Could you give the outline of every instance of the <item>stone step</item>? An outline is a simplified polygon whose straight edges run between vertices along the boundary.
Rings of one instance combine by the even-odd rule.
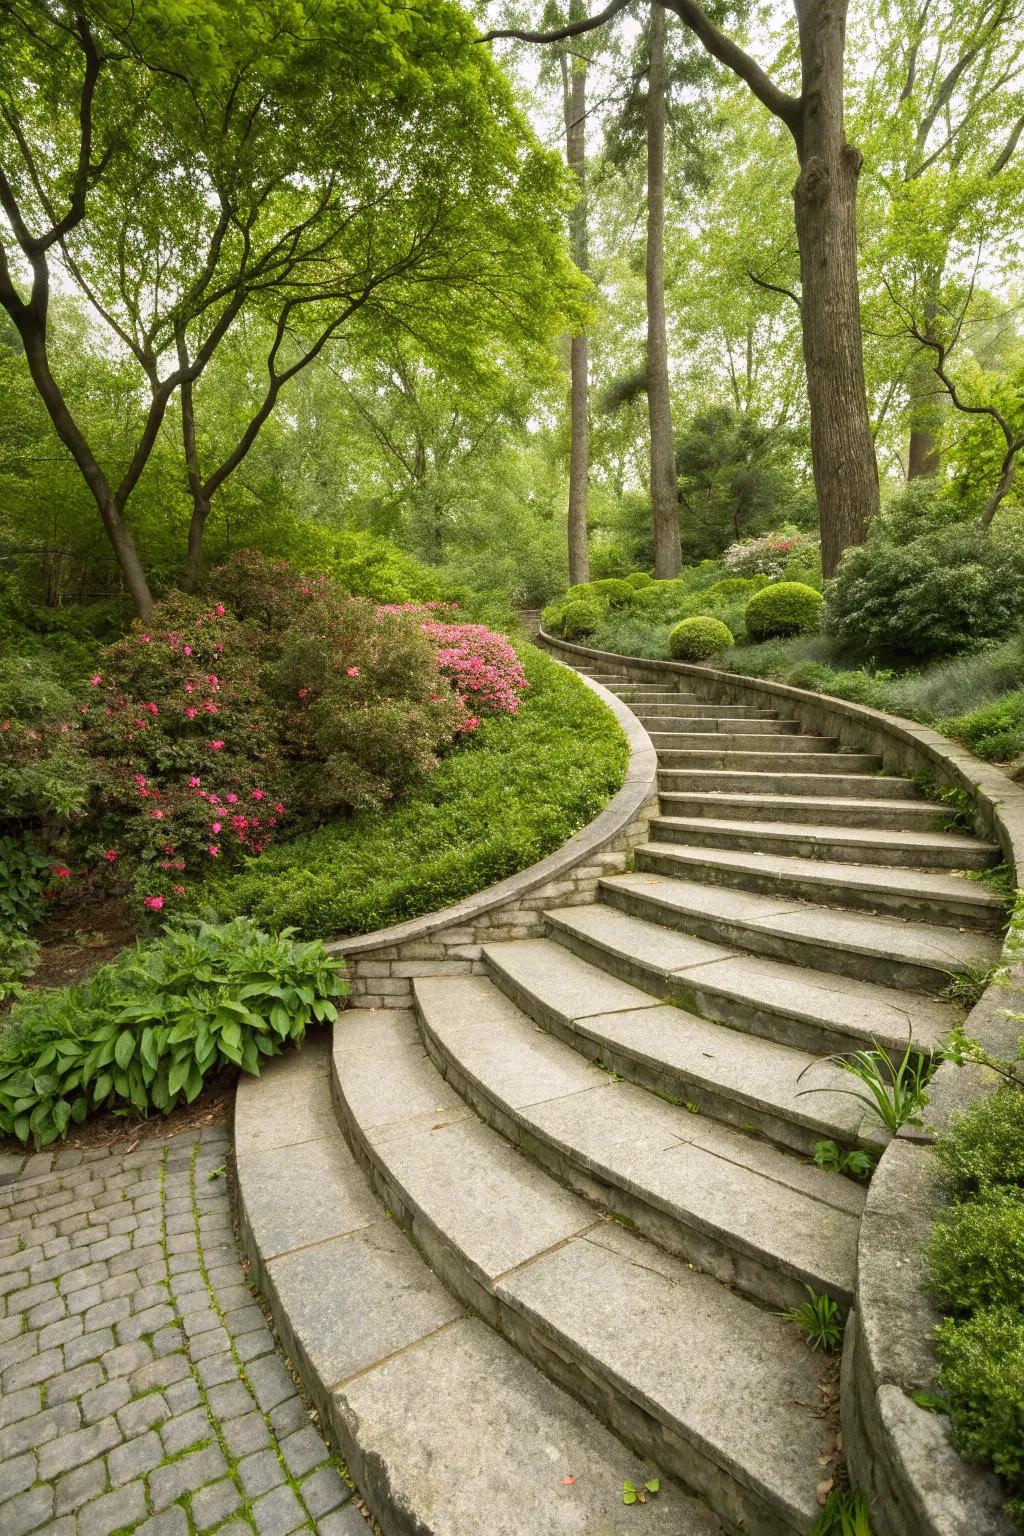
[[[471,1113],[429,1062],[410,1014],[351,1011],[334,1028],[335,1099],[343,1126],[394,1217],[453,1291],[536,1364],[608,1422],[639,1453],[701,1495],[732,1529],[778,1536],[807,1531],[814,1519],[822,1425],[817,1414],[825,1368],[782,1320],[609,1220],[586,1201],[566,1191]],[[535,1523],[506,1497],[507,1513],[492,1529],[518,1536],[524,1531],[555,1532],[557,1506]],[[439,1418],[461,1411],[464,1437],[481,1434],[475,1415],[456,1399],[437,1406]],[[691,1526],[677,1507],[675,1533],[704,1533],[703,1515]],[[579,1475],[560,1455],[554,1462],[559,1475]],[[520,1431],[520,1412],[514,1412],[506,1432]],[[447,1393],[444,1372],[436,1385]],[[595,1521],[590,1536],[606,1529]],[[658,1512],[658,1499],[643,1509]]]
[[[660,684],[650,685],[633,685],[617,684],[611,686],[611,690],[625,702],[662,702],[677,703],[681,701],[700,702],[710,702],[702,697],[683,687],[673,688]]]
[[[703,815],[694,817],[665,815],[652,822],[651,832],[657,842],[677,842],[693,846],[773,853],[838,862],[949,870],[982,870],[998,862],[1002,853],[997,845],[982,842],[969,835],[935,830],[888,830],[875,825],[861,828],[818,824],[806,818],[770,822]]]
[[[766,852],[760,853],[653,841],[636,849],[636,868],[724,887],[776,895],[787,900],[829,902],[832,906],[890,913],[902,919],[925,921],[954,928],[968,927],[1000,932],[1006,923],[1003,900],[984,882],[945,872],[832,861]]]
[[[659,783],[664,793],[700,791],[751,794],[767,797],[794,798],[825,796],[856,800],[863,799],[910,800],[921,796],[913,780],[887,776],[874,770],[844,772],[849,756],[837,755],[827,764],[808,773],[805,763],[800,763],[797,770],[784,771],[712,768],[708,765],[688,768],[659,768]]]
[[[638,851],[637,871],[600,880],[600,898],[623,911],[708,940],[772,958],[791,960],[819,970],[938,995],[957,973],[994,964],[1000,953],[999,939],[981,932],[918,922],[895,921],[891,916],[794,902],[783,897],[706,883],[652,871],[671,867],[671,861],[649,858],[650,846]]]
[[[488,972],[508,998],[540,1026],[588,1058],[670,1100],[695,1104],[701,1111],[745,1131],[755,1131],[789,1150],[811,1155],[821,1139],[880,1151],[889,1139],[858,1100],[845,1091],[851,1086],[849,1075],[824,1058],[699,1017],[610,975],[552,940],[538,939],[485,945],[483,955]],[[810,1096],[801,1092],[810,1086],[818,1090]]]
[[[240,1215],[246,1248],[273,1311],[276,1327],[330,1436],[386,1536],[517,1536],[524,1531],[557,1531],[568,1536],[635,1536],[635,1511],[622,1505],[622,1482],[650,1476],[642,1461],[585,1408],[520,1353],[513,1343],[473,1316],[444,1288],[376,1200],[334,1121],[330,1099],[329,1040],[324,1035],[267,1065],[261,1077],[240,1080],[235,1107],[235,1154]],[[654,1536],[716,1536],[721,1526],[705,1507],[667,1480],[660,1495],[643,1510]]]
[[[766,772],[772,774],[797,773],[804,774],[817,773],[825,775],[874,774],[882,767],[878,754],[815,750],[792,749],[792,742],[801,738],[787,737],[779,741],[778,750],[746,749],[735,745],[735,737],[726,748],[723,738],[718,738],[718,749],[692,747],[685,750],[658,747],[659,770],[693,769],[701,771],[703,782],[707,782],[707,771],[725,769],[745,774]]]
[[[550,936],[599,968],[660,998],[708,1019],[817,1055],[871,1047],[873,1039],[890,1054],[900,1055],[911,1037],[925,1050],[942,1046],[961,1011],[950,1003],[909,993],[895,986],[860,981],[831,972],[775,960],[685,934],[600,902],[545,913]]]
[[[562,1043],[539,1032],[533,1022],[486,977],[414,980],[414,995],[427,1048],[442,1074],[485,1120],[557,1179],[665,1250],[768,1306],[792,1307],[804,1301],[808,1284],[846,1307],[852,1302],[862,1190],[744,1132],[666,1101],[629,1082],[617,1082]]]
[[[695,789],[661,794],[661,808],[666,816],[731,820],[764,823],[812,820],[820,827],[855,827],[873,829],[930,831],[935,828],[942,814],[941,808],[925,800],[871,799],[837,795],[833,797],[809,795],[799,797],[776,793],[732,792],[727,789]]]
[[[837,751],[839,739],[795,734],[789,722],[767,721],[768,731],[747,731],[729,728],[728,722],[723,729],[718,729],[719,722],[698,721],[699,729],[680,731],[648,731],[658,752],[660,761],[681,750],[697,752],[727,747],[730,752],[769,754],[777,751],[784,754],[818,754]]]
[[[760,710],[741,705],[717,704],[677,697],[653,703],[636,701],[632,711],[639,717],[644,720],[684,714],[688,717],[762,719],[778,719],[778,711]]]
[[[760,719],[746,716],[716,716],[676,714],[659,718],[641,713],[640,717],[653,739],[662,740],[669,746],[676,744],[675,737],[716,733],[747,738],[780,735],[795,737],[799,730],[799,722],[781,720],[774,716]],[[820,738],[800,738],[816,741]]]

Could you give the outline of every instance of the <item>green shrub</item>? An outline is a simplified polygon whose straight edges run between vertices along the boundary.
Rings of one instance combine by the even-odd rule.
[[[735,639],[727,626],[718,619],[708,616],[698,616],[682,620],[670,632],[668,638],[669,652],[674,659],[690,661],[701,661],[733,645]]]
[[[929,1290],[947,1315],[961,1316],[989,1306],[1018,1306],[1024,1296],[1024,1191],[1000,1190],[955,1206],[934,1223],[928,1252]]]
[[[534,647],[526,646],[521,655],[531,685],[517,718],[489,716],[471,738],[444,758],[437,772],[384,812],[364,811],[277,846],[237,873],[215,871],[193,895],[196,907],[214,906],[223,917],[244,911],[271,928],[291,923],[309,937],[367,932],[443,907],[522,870],[554,850],[593,819],[621,784],[628,756],[625,740],[609,710],[577,676]]]
[[[963,743],[989,761],[1005,762],[1019,755],[1024,749],[1024,689],[1016,689],[997,700],[961,716],[943,719],[938,722],[939,729],[945,734]]]
[[[1011,1496],[1006,1509],[1024,1529],[1024,1319],[1019,1304],[1011,1307],[986,1308],[962,1322],[947,1318],[938,1331],[939,1383],[948,1395],[953,1441],[962,1454],[972,1462],[992,1469],[1002,1478]]]
[[[258,1075],[263,1058],[278,1055],[285,1043],[301,1041],[309,1021],[333,1021],[337,1013],[333,1000],[345,990],[336,968],[319,943],[299,944],[286,932],[271,937],[244,918],[218,926],[197,921],[166,929],[161,938],[134,946],[79,986],[33,992],[18,1003],[0,1033],[0,1132],[43,1147],[66,1133],[69,1124],[105,1110],[167,1113],[179,1103],[195,1100],[209,1075],[230,1066]]]
[[[869,657],[890,657],[928,660],[979,647],[1016,629],[1024,616],[1024,542],[1011,534],[984,533],[975,526],[959,524],[930,526],[916,537],[882,518],[864,546],[847,552],[826,592],[825,628],[858,654]]]
[[[594,581],[589,584],[591,594],[601,599],[613,608],[627,608],[634,602],[635,590],[629,581],[616,578],[606,578]]]
[[[767,586],[753,596],[745,608],[745,620],[748,633],[752,639],[759,640],[791,636],[811,632],[819,627],[823,597],[811,587],[796,582],[782,582]]]
[[[633,572],[625,578],[629,585],[636,590],[642,589],[651,585],[653,581],[653,577],[649,574],[645,572]]]
[[[963,1114],[957,1117],[952,1126],[938,1141],[938,1152],[946,1184],[954,1198],[961,1200],[1003,1189],[1024,1191],[1024,1093],[1008,1084],[978,1100]]]
[[[561,634],[568,640],[586,638],[595,633],[601,622],[603,611],[601,604],[597,600],[586,598],[576,598],[566,604],[561,614]]]
[[[0,661],[0,822],[68,821],[81,815],[88,804],[95,773],[83,747],[80,729],[82,716],[72,693],[60,681],[48,660],[35,657],[9,656]]]
[[[46,893],[55,878],[52,862],[28,837],[0,836],[0,935],[29,930],[41,920],[46,906]]]

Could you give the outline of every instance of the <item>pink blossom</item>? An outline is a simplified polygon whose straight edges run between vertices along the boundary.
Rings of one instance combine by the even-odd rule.
[[[11,721],[5,721],[0,725],[0,729],[4,732],[9,732],[11,728]]]
[[[360,668],[353,666],[346,669],[346,675],[353,678],[360,675]]]
[[[224,616],[226,612],[226,607],[222,604],[216,604],[215,611],[218,616]]]
[[[137,774],[133,776],[135,784],[140,788],[144,788],[147,782],[145,776],[141,774]]]
[[[101,685],[103,680],[101,674],[95,674],[90,679],[91,685],[95,687]]]
[[[274,809],[277,814],[283,814],[285,809],[284,803],[279,802],[275,804]]]
[[[297,697],[301,698],[305,698],[308,694],[308,688],[299,688]]]
[[[218,751],[224,748],[225,742],[220,739],[210,741],[210,748],[214,751]]]
[[[157,895],[144,898],[144,905],[149,909],[153,911],[158,911],[162,909],[164,905],[164,897]]]
[[[185,692],[191,694],[194,690],[194,685],[191,681],[187,681],[184,686],[185,686]]]
[[[89,712],[89,705],[81,705],[80,708],[80,713],[85,714]]]
[[[189,780],[189,785],[194,788],[199,787],[201,783],[201,780],[199,776],[192,776]]]
[[[257,801],[260,801],[265,798],[265,791],[258,788],[253,790],[251,798]]]
[[[172,888],[175,895],[184,896],[185,892],[185,888],[184,885],[175,885]]]
[[[187,645],[183,647],[183,654],[186,656],[190,656],[192,653],[192,647]]]
[[[115,849],[112,848],[105,851],[103,857],[109,863],[115,862],[118,856]]]
[[[215,844],[210,844],[208,850],[210,856],[215,858],[219,856],[220,852],[219,846]]]
[[[70,877],[72,872],[68,867],[61,865],[52,866],[52,873],[59,879],[65,879]]]
[[[222,823],[219,821],[215,821],[210,824],[210,830],[214,835],[218,835],[222,829]]]
[[[211,805],[219,805],[220,801],[219,796],[210,792],[206,797]]]
[[[213,689],[219,689],[219,678],[215,675],[208,675],[206,681]]]
[[[238,796],[233,793],[228,793],[225,798],[228,804],[236,804],[238,801]]]
[[[151,715],[155,716],[159,714],[159,709],[155,702],[147,702],[144,707]]]
[[[151,643],[151,637],[147,634],[143,634],[139,636],[139,644],[147,644]]]
[[[185,713],[186,718],[190,720],[196,718],[198,712],[195,707],[190,706],[186,708]]]
[[[152,819],[159,820],[163,820],[164,812],[160,809],[155,809],[150,812]]]

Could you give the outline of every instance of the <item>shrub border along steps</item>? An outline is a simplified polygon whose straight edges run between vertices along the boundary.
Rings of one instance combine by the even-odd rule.
[[[852,1481],[868,1495],[874,1536],[1011,1536],[1014,1528],[1003,1512],[1004,1494],[995,1477],[965,1464],[950,1442],[949,1419],[918,1404],[912,1394],[933,1387],[938,1362],[932,1335],[940,1314],[922,1290],[923,1250],[940,1197],[935,1147],[931,1135],[905,1127],[890,1143],[869,1186],[859,1241],[856,1298],[846,1329],[841,1391],[844,1443]],[[806,731],[836,738],[842,747],[879,754],[886,772],[929,773],[939,785],[957,787],[971,797],[983,827],[999,844],[1016,880],[1024,877],[1024,793],[1003,772],[929,729],[852,702],[693,664],[625,657],[570,644],[541,632],[537,639],[555,656],[583,668],[600,663],[643,683],[679,676],[699,678],[706,697],[722,704],[756,699],[768,708],[780,701]],[[1024,972],[1010,932],[1002,957],[1011,988],[991,984],[967,1018],[966,1031],[994,1055],[1015,1056],[1019,1027],[1005,1017],[1006,1008],[1024,1008]],[[994,1076],[978,1068],[943,1064],[932,1079],[928,1117],[931,1130],[941,1131],[974,1100],[995,1086]]]
[[[369,1008],[400,1008],[412,1006],[412,977],[483,973],[482,947],[485,942],[540,936],[545,910],[593,901],[600,877],[627,869],[633,849],[647,840],[649,824],[658,813],[657,752],[645,728],[627,706],[595,680],[580,678],[610,709],[628,742],[629,757],[622,785],[599,815],[558,849],[528,868],[443,909],[380,930],[330,942],[325,947],[330,954],[347,962],[351,1006]]]

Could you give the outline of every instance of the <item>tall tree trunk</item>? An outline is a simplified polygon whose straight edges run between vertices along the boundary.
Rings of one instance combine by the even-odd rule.
[[[571,338],[570,379],[570,422],[571,436],[568,503],[568,561],[570,586],[589,580],[587,524],[589,465],[589,400],[588,337],[583,334]],[[587,227],[585,127],[587,66],[585,58],[563,53],[562,58],[567,162],[576,179],[579,194],[571,214],[570,239],[572,256],[580,271],[587,273],[589,266]],[[570,7],[571,20],[583,15],[582,0],[572,0]]]
[[[867,405],[863,362],[857,265],[856,198],[862,155],[846,141],[844,127],[845,0],[797,0],[803,88],[795,136],[800,170],[793,194],[802,283],[803,346],[809,399],[813,469],[821,520],[823,573],[831,577],[845,548],[863,543],[868,522],[880,509],[879,483]]]
[[[910,412],[910,428],[908,450],[908,479],[937,476],[941,465],[941,458],[938,446],[938,432],[941,425],[941,407],[937,397],[935,376],[930,353],[923,348],[912,361],[909,376]],[[935,320],[938,310],[937,299],[927,299],[924,307],[925,335],[933,338]],[[931,273],[929,283],[933,291],[937,291],[939,274]]]
[[[666,18],[662,4],[651,4],[648,84],[646,110],[647,182],[646,294],[647,308],[647,392],[650,432],[650,488],[653,524],[655,577],[668,580],[677,575],[681,564],[677,482],[671,408],[665,304],[664,275],[666,102],[664,77]]]

